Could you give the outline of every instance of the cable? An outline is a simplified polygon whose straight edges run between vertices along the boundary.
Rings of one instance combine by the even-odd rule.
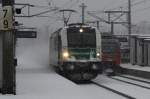
[[[139,5],[146,2],[147,1],[149,0],[141,0],[143,1],[139,1],[133,4],[130,5],[133,6]],[[123,4],[119,6],[111,9],[112,10],[119,8],[117,7],[123,7],[121,8],[126,7],[128,6],[126,5],[127,6],[122,6],[122,5],[127,4],[129,3],[127,2],[125,3],[123,3]],[[133,1],[138,1],[136,0],[131,0],[132,2],[131,3],[135,2]]]
[[[106,9],[106,10],[113,10],[121,7],[123,8],[127,4],[127,2],[123,3],[120,5],[116,7],[113,7],[114,8]],[[114,1],[112,1],[110,4],[114,3]],[[120,2],[122,2],[121,0]],[[104,10],[105,10],[105,9]]]
[[[137,13],[141,11],[143,11],[149,9],[150,7],[144,7],[146,8],[138,9],[131,12]],[[134,4],[133,5],[133,6],[143,3],[150,1],[148,0],[143,0],[138,2]]]
[[[145,8],[135,10],[134,13],[136,13],[146,10],[150,9],[150,6]]]
[[[68,1],[61,6],[61,8],[63,8],[67,5],[69,5],[69,3],[70,3],[74,0],[70,0]]]
[[[139,1],[133,4],[130,5],[133,6],[139,5],[148,1],[150,0],[141,0],[143,1]]]
[[[79,3],[80,0],[77,0],[71,4],[68,8],[74,8],[72,7]]]
[[[43,6],[37,5],[33,5],[33,7],[40,8],[47,8],[47,9],[51,7],[47,6]]]
[[[138,1],[136,0],[132,0],[133,5],[132,3],[131,5],[132,7],[138,5],[143,4],[141,3],[146,3],[146,2],[150,1],[150,0],[144,0],[133,3],[134,1]],[[127,4],[127,3],[128,2],[124,3],[120,5],[117,7],[109,9],[109,10],[113,10],[118,8],[119,7],[123,7],[121,8],[126,7],[128,6],[121,6]]]

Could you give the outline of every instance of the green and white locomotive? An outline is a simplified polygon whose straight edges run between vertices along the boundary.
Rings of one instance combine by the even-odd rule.
[[[102,60],[101,45],[101,34],[97,29],[97,28],[82,24],[77,23],[75,24],[71,24],[63,28],[61,28],[54,32],[50,37],[50,65],[54,66],[66,76],[70,79],[74,81],[87,81],[95,78],[102,69],[101,60]]]

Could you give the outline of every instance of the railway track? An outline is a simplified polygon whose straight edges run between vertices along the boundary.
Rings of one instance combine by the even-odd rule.
[[[95,85],[110,91],[117,94],[118,95],[119,95],[128,99],[136,99],[136,98],[128,95],[124,93],[120,92],[116,90],[106,86],[95,82],[93,81],[90,82]]]
[[[128,81],[117,78],[113,77],[108,77],[114,80],[118,81],[132,85],[133,85],[143,88],[150,90],[150,87],[147,87],[140,84],[138,84]],[[134,80],[137,81],[137,80],[138,79]],[[120,75],[119,77],[121,77]]]
[[[137,99],[135,97],[124,92],[118,91],[120,90],[115,90],[115,88],[112,88],[106,85],[97,83],[98,82],[90,81],[86,83],[89,84],[93,84],[104,89],[105,89],[118,95],[128,99]],[[121,82],[132,85],[142,88],[150,90],[150,87],[142,86],[144,85],[134,83],[131,81],[124,80],[117,78],[114,77],[116,76],[112,76],[108,78]],[[143,83],[150,84],[150,82],[135,78],[125,76],[121,75],[117,75],[116,77],[119,77],[129,79],[135,81],[142,82]],[[76,84],[81,84],[79,83],[73,82]],[[85,84],[85,83],[86,82],[82,83]]]
[[[125,78],[136,81],[144,83],[150,84],[150,81],[147,81],[135,78],[131,77],[129,77],[119,74],[116,75],[123,78]]]

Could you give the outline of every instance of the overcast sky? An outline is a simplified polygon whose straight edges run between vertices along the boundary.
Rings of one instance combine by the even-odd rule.
[[[127,8],[127,1],[129,0],[16,0],[16,3],[28,3],[38,5],[42,5],[46,6],[48,5],[48,1],[53,1],[52,5],[54,5],[58,7],[65,8],[70,8],[74,9],[78,11],[78,18],[75,19],[78,21],[82,20],[81,19],[79,16],[81,15],[81,8],[80,10],[79,6],[83,1],[87,6],[86,11],[92,11],[107,10],[117,8],[116,10],[117,10],[121,7]],[[150,0],[145,0],[146,1],[132,7],[132,22],[134,23],[138,23],[142,21],[149,21],[150,19]],[[38,26],[37,23],[38,22],[40,22],[40,25],[47,24],[51,24],[57,22],[56,21],[55,19],[55,22],[53,18],[34,18],[34,20],[32,19],[19,19],[20,21],[22,20],[26,23],[33,26],[33,25]],[[140,1],[144,1],[144,0],[131,0],[132,2],[132,4],[134,4]],[[56,15],[51,13],[51,15],[55,17]],[[38,10],[39,12],[41,8],[39,8]],[[58,24],[60,22],[58,21],[57,21]],[[101,14],[102,16],[104,15],[102,14]],[[87,15],[86,18],[88,18]],[[30,21],[33,20],[32,22]]]

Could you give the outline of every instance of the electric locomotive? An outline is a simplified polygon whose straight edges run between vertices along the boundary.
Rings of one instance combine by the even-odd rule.
[[[101,34],[97,29],[97,28],[89,26],[84,24],[81,24],[77,23],[79,24],[71,24],[65,27],[59,29],[53,33],[52,34],[50,37],[50,65],[52,65],[56,67],[57,69],[58,70],[62,72],[65,76],[74,81],[87,81],[95,78],[102,69],[101,61],[102,56],[101,49]]]

